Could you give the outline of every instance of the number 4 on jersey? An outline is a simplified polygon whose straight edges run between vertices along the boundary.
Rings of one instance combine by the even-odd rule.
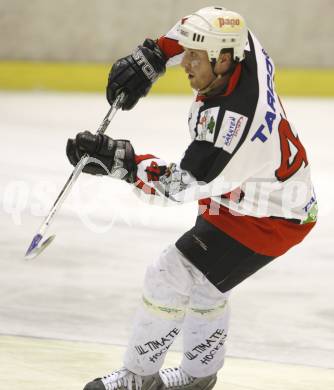
[[[276,178],[280,181],[285,181],[293,175],[299,170],[303,163],[304,163],[305,168],[308,164],[308,162],[305,149],[297,136],[294,135],[292,131],[289,123],[286,119],[282,118],[278,130],[280,139],[281,153],[281,164],[279,168],[275,171]],[[290,160],[292,155],[291,151],[290,143],[298,150],[290,163]]]

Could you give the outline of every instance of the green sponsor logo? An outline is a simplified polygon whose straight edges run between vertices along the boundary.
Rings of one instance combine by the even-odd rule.
[[[312,223],[310,222],[315,222],[317,219],[318,210],[318,206],[316,202],[311,208],[308,213],[307,217],[303,222],[303,224]]]
[[[207,128],[211,134],[213,133],[215,126],[215,120],[213,116],[211,116],[210,119],[209,124],[208,122]]]

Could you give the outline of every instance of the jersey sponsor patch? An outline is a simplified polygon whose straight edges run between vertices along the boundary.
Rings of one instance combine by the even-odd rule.
[[[235,149],[238,143],[239,142],[244,131],[247,123],[248,117],[231,111],[226,110],[224,116],[222,124],[217,139],[215,143],[215,147],[221,148],[227,152],[231,154]]]
[[[200,117],[198,121],[197,128],[197,133],[196,140],[205,141],[207,141],[213,143],[214,139],[214,136],[218,113],[220,108],[218,107],[214,107],[206,110],[200,113]]]

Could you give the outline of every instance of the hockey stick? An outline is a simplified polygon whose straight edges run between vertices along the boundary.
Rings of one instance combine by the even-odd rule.
[[[34,237],[25,255],[25,259],[32,259],[38,256],[54,239],[55,235],[49,236],[46,240],[42,242],[44,236],[46,232],[65,199],[66,199],[71,189],[87,163],[90,157],[88,154],[84,154],[77,164],[64,186],[37,233]],[[97,130],[96,134],[103,134],[106,130],[117,111],[120,107],[125,97],[124,93],[121,93],[115,100],[113,104]]]

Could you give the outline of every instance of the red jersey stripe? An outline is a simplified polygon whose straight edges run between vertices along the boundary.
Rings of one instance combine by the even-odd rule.
[[[228,84],[227,89],[223,96],[227,96],[231,94],[235,88],[240,78],[241,70],[241,63],[238,63],[229,80]]]
[[[199,201],[199,205],[206,208],[202,216],[207,221],[228,235],[255,252],[264,255],[277,257],[283,254],[289,249],[303,240],[304,238],[314,226],[315,222],[304,224],[297,224],[285,219],[265,217],[261,218],[243,215],[233,215],[231,211],[226,207],[215,204],[215,211],[219,209],[219,215],[211,215],[209,211],[212,200],[208,198]]]

